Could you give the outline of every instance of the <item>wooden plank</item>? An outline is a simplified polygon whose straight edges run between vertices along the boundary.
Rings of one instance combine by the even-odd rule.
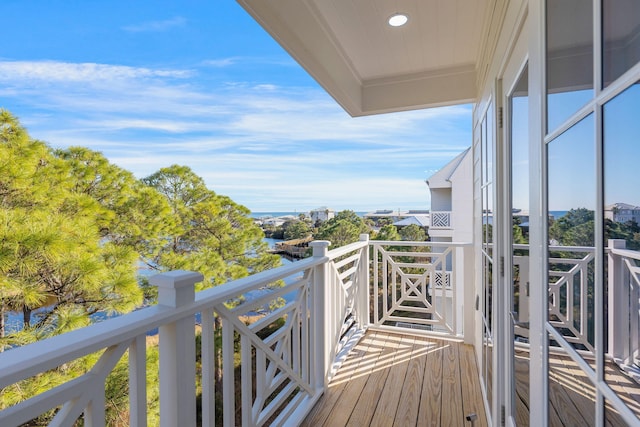
[[[476,427],[483,427],[487,426],[487,422],[484,405],[482,397],[475,354],[473,346],[469,345],[459,344],[458,347],[460,370],[462,397],[462,417],[474,413],[477,415]]]
[[[530,426],[530,420],[529,413],[530,403],[529,387],[530,377],[529,356],[528,352],[518,350],[514,351],[515,389],[516,421],[518,426]]]
[[[461,381],[458,360],[458,346],[454,343],[446,343],[443,349],[442,389],[442,403],[441,426],[454,426],[463,427],[464,419],[462,412],[462,398]]]
[[[325,424],[328,426],[342,426],[346,424],[351,414],[367,383],[369,375],[373,371],[380,356],[389,353],[386,348],[387,335],[383,334],[377,334],[371,341],[369,346],[358,367],[357,371],[352,372],[351,378],[346,385],[340,400],[336,402],[329,415]]]
[[[558,356],[564,368],[563,373],[568,385],[565,388],[568,394],[575,406],[578,412],[587,420],[595,420],[595,410],[596,390],[595,386],[590,380],[582,369],[569,357]]]
[[[365,426],[370,425],[372,418],[385,385],[386,380],[393,362],[395,350],[398,344],[399,336],[390,334],[389,335],[384,347],[379,356],[356,403],[346,424],[348,426]]]
[[[611,362],[605,362],[605,379],[608,384],[634,413],[640,419],[640,385],[621,372],[618,366]],[[621,426],[626,426],[626,424],[619,414],[609,402],[605,400],[605,423],[614,427]]]
[[[410,361],[407,370],[405,382],[401,394],[396,416],[394,422],[394,426],[400,427],[411,426],[415,426],[417,422],[425,367],[426,353],[430,347],[430,342],[421,337],[416,337],[414,343]]]
[[[395,418],[398,405],[405,381],[406,374],[413,349],[413,345],[415,340],[413,336],[401,336],[395,352],[393,362],[389,369],[389,373],[386,381],[372,420],[370,425],[374,427],[388,427],[392,426]]]
[[[427,338],[378,332],[367,334],[350,354],[337,373],[325,394],[301,425],[308,426],[392,426],[466,426],[464,416],[471,411],[478,414],[477,427],[486,426],[486,420],[473,348],[456,343]]]
[[[433,348],[427,353],[425,363],[425,374],[424,376],[417,425],[422,426],[436,427],[440,426],[442,399],[442,384],[443,342],[439,341],[433,341]]]
[[[314,427],[323,425],[328,418],[336,403],[339,402],[350,379],[354,372],[358,372],[361,363],[363,364],[368,363],[366,358],[369,352],[370,346],[379,345],[380,338],[373,334],[366,334],[350,353],[345,361],[330,383],[328,389],[323,395],[302,423],[301,426]]]
[[[635,414],[640,418],[640,385],[621,371],[619,367],[614,362],[605,362],[605,379],[610,386]]]
[[[554,357],[549,359],[549,402],[555,410],[554,414],[557,414],[559,424],[552,423],[552,425],[569,426],[576,426],[589,425],[590,423],[580,414],[569,395],[570,390],[568,388],[567,373],[562,363]]]

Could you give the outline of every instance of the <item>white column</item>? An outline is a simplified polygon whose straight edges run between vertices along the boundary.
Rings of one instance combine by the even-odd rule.
[[[324,391],[327,386],[327,375],[329,363],[327,355],[330,347],[327,342],[329,329],[324,322],[328,321],[326,313],[325,295],[327,272],[327,263],[325,262],[314,268],[312,288],[313,302],[311,324],[312,322],[312,334],[310,359],[312,364],[313,380],[313,387],[318,391]],[[314,241],[309,244],[313,249],[313,258],[319,258],[326,257],[330,243],[329,241]]]
[[[621,257],[610,253],[608,259],[608,351],[611,356],[617,359],[625,360],[628,356],[629,308],[629,297],[627,284],[625,267]],[[608,242],[609,249],[626,249],[626,241],[621,239],[610,239]]]
[[[195,319],[193,315],[159,327],[159,346],[160,368],[159,376],[160,386],[160,427],[180,426],[189,427],[196,427],[195,356]],[[195,284],[203,280],[203,276],[198,273],[183,271],[173,271],[150,277],[150,283],[158,287],[158,304],[166,307],[177,308],[192,304],[195,298]]]

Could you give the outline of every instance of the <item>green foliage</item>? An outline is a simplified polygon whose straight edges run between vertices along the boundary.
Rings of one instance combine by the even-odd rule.
[[[201,178],[185,166],[173,166],[161,170],[142,181],[111,163],[101,154],[82,147],[74,147],[64,150],[52,150],[44,143],[32,139],[14,116],[0,109],[0,351],[30,343],[88,325],[96,312],[123,313],[140,306],[143,299],[152,300],[157,292],[145,278],[136,279],[137,263],[141,260],[158,271],[181,269],[200,271],[205,275],[204,287],[213,286],[279,265],[280,257],[269,254],[261,231],[249,216],[248,209],[208,189]],[[98,353],[77,360],[5,388],[0,396],[0,408],[8,407],[88,372],[98,359]],[[108,377],[106,383],[106,413],[108,425],[123,426],[128,425],[128,366],[125,354]],[[158,425],[158,348],[152,342],[147,349],[147,372],[149,425]],[[22,312],[26,327],[4,337],[4,319],[7,311]],[[51,420],[53,413],[46,413],[29,424],[44,425]],[[33,310],[47,307],[36,316],[31,315]]]
[[[577,208],[569,211],[563,216],[554,222],[549,228],[549,238],[557,241],[560,245],[567,246],[594,246],[594,212],[585,208]]]
[[[633,250],[640,250],[640,226],[634,221],[630,221],[625,223],[615,222],[605,218],[604,224],[605,230],[605,242],[609,239],[622,239],[626,241],[626,248]]]
[[[427,241],[427,234],[423,228],[415,224],[413,224],[403,227],[399,231],[401,238],[401,240],[406,241]]]
[[[173,270],[180,269],[200,272],[206,277],[201,287],[208,287],[217,285],[277,266],[280,262],[279,257],[268,253],[268,247],[263,240],[264,234],[249,216],[249,210],[245,207],[234,203],[230,198],[218,195],[207,188],[203,180],[185,166],[172,165],[142,180],[165,197],[171,209],[170,221],[176,225],[164,239],[149,241],[142,255],[148,265],[161,270]]]
[[[340,212],[333,218],[323,223],[320,227],[317,234],[314,238],[318,240],[329,240],[331,243],[331,248],[341,247],[347,244],[355,242],[359,240],[359,235],[365,233],[369,233],[371,230],[355,212],[348,210]]]
[[[372,240],[391,241],[398,241],[402,239],[398,231],[397,227],[391,224],[388,224],[383,226],[380,230],[374,237]]]
[[[283,225],[284,232],[283,236],[285,240],[302,239],[309,237],[311,235],[312,231],[308,224],[303,221],[296,220],[294,221],[289,221],[284,224]]]
[[[3,110],[0,115],[0,316],[4,320],[5,311],[22,312],[27,326],[36,338],[65,331],[88,322],[88,316],[99,311],[124,312],[131,310],[141,302],[142,295],[135,278],[136,253],[130,248],[117,246],[110,242],[103,242],[101,230],[115,214],[88,193],[78,190],[73,168],[64,158],[55,156],[46,144],[31,139],[15,117]],[[31,311],[45,306],[49,308],[31,323]]]

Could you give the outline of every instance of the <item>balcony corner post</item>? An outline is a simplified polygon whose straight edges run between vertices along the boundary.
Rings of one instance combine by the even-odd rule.
[[[615,359],[625,360],[628,356],[626,345],[628,339],[629,323],[628,289],[625,285],[629,281],[625,279],[626,269],[621,257],[610,252],[608,258],[608,280],[607,284],[608,288],[608,328],[609,332],[608,339],[608,352]],[[622,239],[609,239],[608,244],[609,249],[626,249],[626,241]]]
[[[360,262],[359,275],[359,285],[357,290],[358,294],[357,299],[359,305],[358,310],[359,317],[358,322],[359,329],[365,329],[369,324],[370,313],[369,312],[369,288],[370,284],[369,261],[369,234],[360,234],[360,241],[367,243],[363,248]]]
[[[176,426],[196,427],[195,355],[195,318],[187,317],[165,325],[159,328],[159,350],[160,362],[159,371],[160,393],[160,427]],[[178,270],[157,275],[150,278],[150,283],[158,288],[158,305],[174,309],[188,305],[195,301],[195,284],[203,280],[203,276],[199,273]]]
[[[312,336],[311,345],[312,376],[313,380],[312,384],[314,389],[321,393],[325,391],[328,384],[327,378],[329,366],[329,353],[330,345],[328,341],[329,329],[325,323],[328,320],[326,302],[326,294],[329,290],[329,286],[326,282],[328,277],[327,270],[327,261],[314,267],[312,288],[311,323]],[[327,257],[330,241],[314,241],[309,244],[313,250],[313,258],[322,258]]]

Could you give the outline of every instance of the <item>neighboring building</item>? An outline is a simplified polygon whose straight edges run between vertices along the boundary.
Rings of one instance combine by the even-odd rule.
[[[615,222],[624,223],[631,221],[635,221],[635,222],[640,224],[640,206],[634,206],[629,204],[623,203],[614,203],[605,207],[605,218],[609,219]]]
[[[432,241],[456,241],[460,242],[473,240],[473,220],[474,216],[473,205],[473,169],[471,148],[468,148],[453,159],[437,172],[426,180],[431,196],[431,205],[429,233]]]
[[[410,225],[417,225],[422,228],[424,228],[426,232],[429,228],[430,222],[430,218],[428,214],[414,214],[393,223],[394,226],[398,227],[402,227]]]
[[[335,211],[326,207],[321,207],[310,211],[310,215],[312,222],[322,221],[326,221],[331,219],[335,217]]]

